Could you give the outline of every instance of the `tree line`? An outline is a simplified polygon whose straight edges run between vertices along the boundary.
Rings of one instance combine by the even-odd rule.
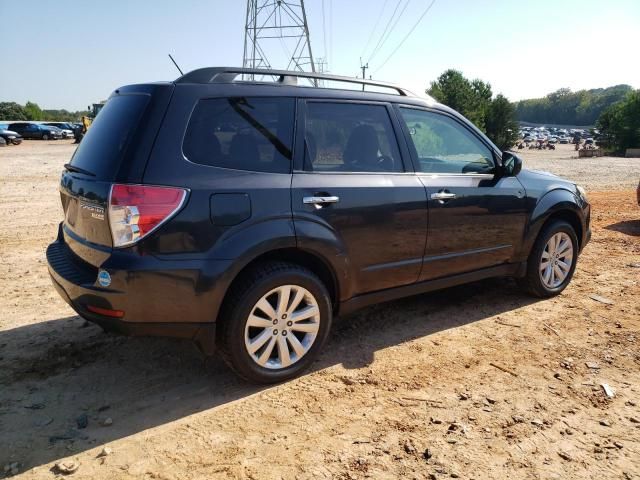
[[[567,88],[560,89],[542,98],[523,100],[515,103],[516,115],[518,120],[532,123],[570,125],[594,125],[603,111],[613,104],[622,100],[633,90],[631,86],[623,84],[605,88],[578,91],[574,92]]]
[[[82,116],[88,115],[89,111],[79,111],[73,112],[63,109],[41,109],[38,104],[28,101],[25,105],[21,105],[15,102],[0,102],[0,121],[47,121],[70,122],[80,122]]]

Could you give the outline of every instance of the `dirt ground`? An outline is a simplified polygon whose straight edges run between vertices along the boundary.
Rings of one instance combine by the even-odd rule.
[[[32,142],[0,149],[0,439],[0,475],[51,480],[60,474],[53,464],[65,460],[80,466],[70,478],[96,479],[127,478],[173,479],[228,478],[255,479],[367,478],[560,479],[640,479],[640,217],[634,189],[640,175],[640,159],[573,159],[569,147],[552,152],[523,152],[525,166],[558,173],[586,184],[593,207],[593,239],[580,258],[573,282],[561,296],[543,302],[521,294],[510,279],[486,281],[373,307],[339,320],[327,348],[308,375],[271,388],[257,388],[237,380],[216,357],[205,362],[190,342],[166,339],[130,338],[107,334],[76,316],[51,287],[44,259],[45,246],[54,238],[61,211],[57,189],[59,174],[75,148],[68,142]],[[602,384],[611,386],[616,396],[607,399]]]

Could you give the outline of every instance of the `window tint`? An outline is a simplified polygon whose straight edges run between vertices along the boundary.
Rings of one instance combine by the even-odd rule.
[[[444,173],[492,173],[494,166],[492,151],[468,130],[450,117],[432,112],[406,108],[401,108],[401,113],[406,124],[419,161],[418,169],[423,172]]]
[[[305,170],[320,171],[378,172],[401,172],[403,168],[395,136],[386,107],[381,105],[309,102],[307,106],[305,126]]]
[[[75,152],[71,160],[71,165],[90,172],[100,179],[112,179],[116,175],[122,161],[125,150],[137,128],[141,118],[150,100],[149,95],[116,95],[109,98],[105,105],[92,123],[90,128]]]
[[[290,98],[221,98],[200,100],[195,109],[189,122],[183,148],[185,156],[194,163],[227,168],[274,173],[289,173],[291,168],[294,109],[294,100]]]

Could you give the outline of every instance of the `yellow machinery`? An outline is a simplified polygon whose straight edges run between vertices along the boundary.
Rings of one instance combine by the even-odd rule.
[[[89,115],[85,116],[82,116],[82,128],[75,131],[75,143],[79,143],[87,132],[91,125],[93,121],[105,104],[106,100],[99,103],[95,103],[88,107]]]

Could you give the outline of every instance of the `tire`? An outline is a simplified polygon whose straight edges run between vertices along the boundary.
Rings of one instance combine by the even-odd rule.
[[[568,223],[557,219],[545,226],[538,236],[528,259],[526,275],[517,282],[527,293],[540,298],[548,298],[560,294],[570,282],[574,273],[578,257],[578,240],[574,228]],[[566,254],[570,251],[571,256],[570,263],[567,268],[569,258]],[[554,243],[550,241],[553,237],[556,243],[554,249]],[[551,262],[547,262],[549,255],[551,256]],[[566,243],[571,243],[570,249]]]
[[[42,139],[43,140],[47,141],[48,139],[49,141],[49,137],[48,134],[43,134]]]
[[[326,287],[314,273],[299,265],[283,262],[270,262],[258,266],[242,276],[227,295],[218,322],[217,344],[222,358],[237,375],[252,383],[270,384],[288,380],[298,375],[311,365],[326,342],[332,324],[332,307],[330,297]],[[278,302],[289,297],[288,308],[278,308]],[[307,317],[296,321],[294,317]],[[252,326],[248,326],[251,316]],[[280,349],[285,348],[287,353]]]

